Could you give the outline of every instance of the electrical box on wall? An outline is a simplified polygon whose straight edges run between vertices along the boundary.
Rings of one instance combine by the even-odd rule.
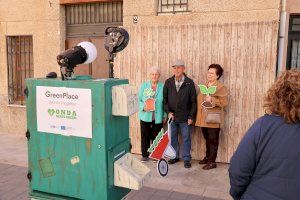
[[[112,115],[117,116],[129,116],[133,114],[138,111],[138,97],[137,90],[135,87],[128,84],[122,84],[124,85],[113,86],[112,89]]]

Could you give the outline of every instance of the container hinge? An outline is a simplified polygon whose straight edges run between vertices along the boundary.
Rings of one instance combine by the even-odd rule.
[[[132,149],[132,145],[130,141],[129,149],[130,153]]]
[[[25,135],[28,141],[30,138],[30,132],[27,128],[26,134],[25,132]]]
[[[27,176],[28,179],[31,183],[32,177],[32,175],[30,171],[28,171]]]
[[[27,99],[29,92],[29,91],[27,87],[24,89],[24,93]]]

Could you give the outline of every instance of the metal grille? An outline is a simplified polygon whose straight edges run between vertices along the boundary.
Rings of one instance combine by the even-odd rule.
[[[290,68],[293,69],[299,68],[300,70],[300,40],[294,40],[292,41],[291,58],[291,63]]]
[[[104,36],[104,32],[107,26],[121,26],[123,19],[123,2],[102,2],[100,3],[86,3],[82,4],[66,5],[66,28],[67,38],[79,37]]]
[[[188,12],[188,0],[159,0],[158,5],[158,13],[174,13],[172,14],[179,12]]]
[[[7,39],[7,51],[8,73],[8,88],[9,104],[24,105],[25,101],[24,89],[26,88],[25,79],[28,78],[33,77],[33,53],[32,36],[7,36],[6,41]]]
[[[287,57],[287,61],[286,65],[287,69],[291,69],[300,68],[300,15],[292,15],[290,16],[289,31],[288,40]]]
[[[101,3],[91,3],[81,4],[67,5],[66,8],[66,21],[67,25],[78,24],[90,24],[105,23],[118,22],[122,22],[123,18],[123,3],[121,2],[103,2]]]

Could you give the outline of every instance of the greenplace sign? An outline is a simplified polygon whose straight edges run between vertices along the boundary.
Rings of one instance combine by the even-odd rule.
[[[46,91],[45,94],[46,97],[53,98],[57,98],[66,99],[64,98],[69,99],[78,99],[78,95],[74,94],[69,94],[68,92],[60,93],[53,93],[50,91]]]
[[[92,138],[92,104],[91,89],[78,88],[58,87],[36,86],[36,100],[37,126],[38,132],[50,133],[63,135],[68,136],[74,136],[79,137]]]

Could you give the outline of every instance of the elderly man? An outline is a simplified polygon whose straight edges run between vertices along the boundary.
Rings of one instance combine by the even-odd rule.
[[[184,168],[191,168],[191,157],[190,153],[191,147],[191,125],[195,119],[195,117],[197,110],[197,98],[196,94],[195,87],[193,80],[187,77],[185,73],[185,63],[181,60],[176,60],[173,66],[173,70],[174,76],[166,80],[163,91],[164,103],[164,109],[168,116],[173,120],[171,124],[171,144],[176,151],[176,158],[169,160],[169,164],[173,164],[179,161],[179,151],[178,132],[180,128],[182,135],[183,146],[183,150],[182,157],[184,161]]]

